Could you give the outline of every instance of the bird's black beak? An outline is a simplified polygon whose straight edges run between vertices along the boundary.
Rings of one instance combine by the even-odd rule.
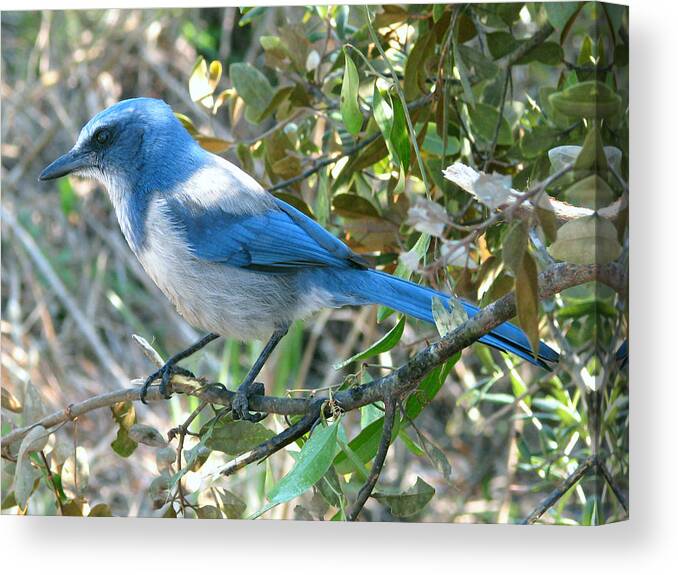
[[[92,165],[90,153],[84,152],[73,148],[67,153],[63,155],[46,167],[37,178],[41,181],[56,179],[81,169],[91,167]]]

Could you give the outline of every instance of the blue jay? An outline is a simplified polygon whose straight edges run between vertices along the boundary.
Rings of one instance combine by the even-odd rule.
[[[233,407],[236,417],[249,418],[248,397],[262,386],[252,385],[262,366],[294,320],[303,318],[322,308],[352,305],[381,304],[432,324],[432,298],[436,296],[446,303],[450,296],[370,268],[365,260],[309,217],[265,191],[259,183],[228,161],[201,148],[185,129],[165,102],[157,99],[137,98],[122,101],[97,114],[84,126],[73,148],[44,169],[38,179],[49,180],[72,174],[98,179],[107,189],[126,241],[151,278],[190,324],[209,333],[191,347],[171,357],[164,366],[147,378],[142,389],[142,401],[151,382],[159,379],[161,392],[167,397],[167,387],[172,374],[186,372],[176,364],[221,335],[245,340],[270,338],[238,390]],[[536,358],[523,331],[505,322],[479,341],[548,369],[548,362],[558,362],[558,354],[542,342]],[[479,309],[468,302],[460,302],[471,316]]]

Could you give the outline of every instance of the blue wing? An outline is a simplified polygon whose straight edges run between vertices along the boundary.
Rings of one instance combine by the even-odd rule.
[[[174,217],[185,230],[190,249],[198,258],[233,266],[272,272],[293,271],[311,267],[366,267],[364,260],[313,220],[283,201],[275,198],[276,208],[254,215],[229,213],[217,207],[200,211],[182,209],[181,205],[170,202],[170,208]]]

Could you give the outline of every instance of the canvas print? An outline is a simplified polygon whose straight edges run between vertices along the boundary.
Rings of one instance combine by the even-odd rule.
[[[140,518],[600,525],[628,519],[629,325],[628,310],[629,12],[623,5],[595,2],[482,3],[19,11],[2,12],[2,323],[2,514]]]

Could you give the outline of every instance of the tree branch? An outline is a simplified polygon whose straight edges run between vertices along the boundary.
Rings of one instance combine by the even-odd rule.
[[[442,339],[419,352],[405,364],[388,374],[369,383],[357,385],[333,395],[333,399],[346,412],[389,397],[399,397],[415,388],[420,380],[430,371],[502,323],[511,319],[516,313],[515,295],[511,292],[480,311]],[[625,289],[626,274],[623,268],[616,264],[594,265],[560,264],[553,265],[539,276],[539,299],[548,298],[565,289],[591,281],[599,281],[618,291]],[[134,387],[108,393],[93,397],[55,412],[30,425],[13,430],[1,439],[3,453],[12,444],[21,440],[35,426],[40,425],[48,429],[97,409],[109,407],[115,403],[140,400],[141,380],[134,380]],[[283,415],[309,415],[308,428],[313,425],[316,409],[328,398],[292,398],[255,395],[249,400],[253,411]],[[230,407],[235,393],[220,386],[210,385],[206,386],[200,381],[181,375],[175,375],[170,384],[174,392],[196,396],[209,403]],[[157,387],[150,387],[147,396],[148,401],[166,401]],[[300,422],[295,429],[301,429]]]
[[[377,453],[373,461],[372,466],[367,481],[360,490],[356,500],[350,509],[347,513],[347,519],[354,522],[371,494],[375,486],[383,467],[387,453],[391,443],[393,427],[394,426],[396,401],[393,397],[389,397],[384,400],[385,406],[383,429]]]
[[[544,42],[551,34],[554,30],[553,26],[547,21],[535,34],[525,41],[515,50],[507,55],[500,63],[503,67],[508,68],[514,65],[524,56],[533,49]]]
[[[227,476],[232,474],[241,469],[249,464],[263,459],[278,451],[299,438],[312,429],[313,425],[317,422],[320,416],[320,409],[325,400],[321,399],[313,401],[309,408],[309,413],[296,423],[277,435],[266,441],[247,453],[242,454],[231,460],[221,469],[221,474]]]
[[[595,466],[596,460],[596,456],[590,456],[571,474],[546,497],[542,501],[528,516],[521,524],[533,524],[550,508],[586,474],[591,468]]]

